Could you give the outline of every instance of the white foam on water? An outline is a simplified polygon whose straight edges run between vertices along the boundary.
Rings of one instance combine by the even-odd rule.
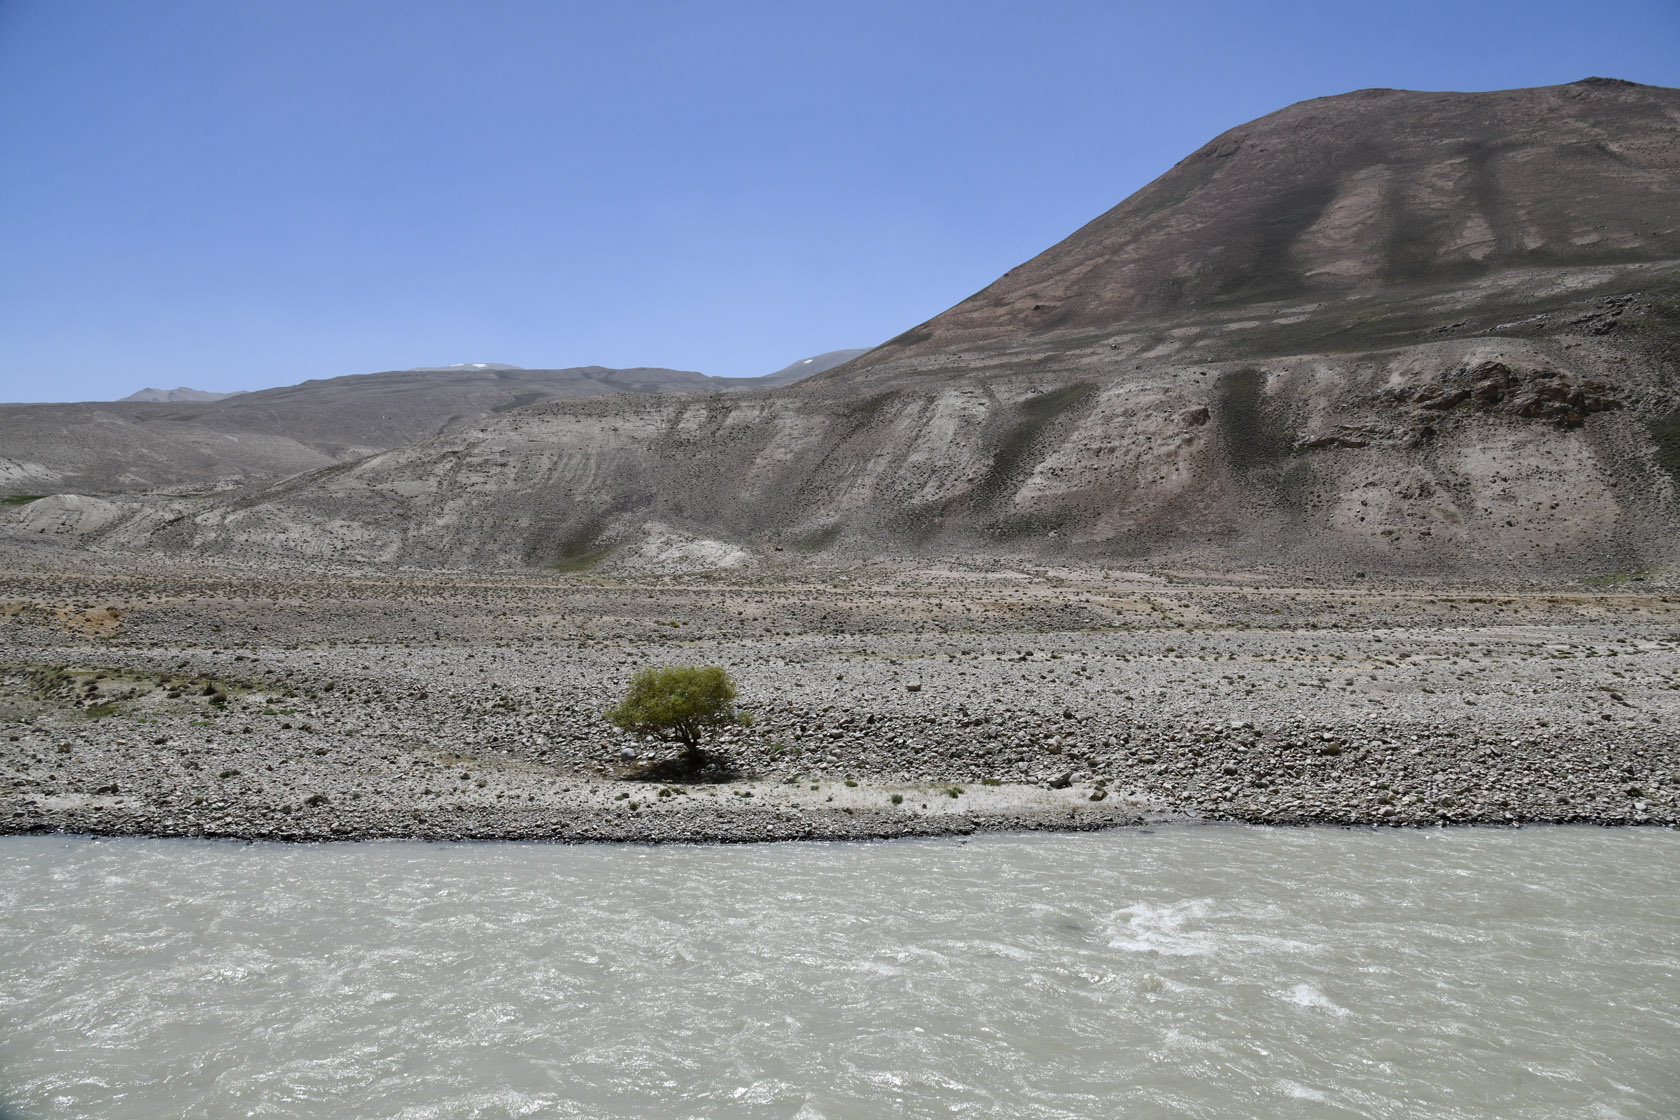
[[[1305,983],[1296,984],[1282,997],[1297,1007],[1326,1011],[1337,1016],[1345,1016],[1349,1014],[1348,1010],[1336,1004],[1312,985]]]
[[[1123,921],[1124,929],[1113,929],[1109,946],[1129,952],[1151,952],[1175,956],[1208,955],[1214,951],[1217,943],[1213,935],[1194,926],[1204,921],[1212,910],[1212,899],[1198,899],[1162,905],[1137,903],[1114,912],[1107,920],[1111,927]]]
[[[1278,1087],[1286,1094],[1293,1099],[1310,1101],[1317,1103],[1329,1103],[1330,1098],[1324,1093],[1293,1081],[1282,1078],[1278,1083]]]
[[[490,1091],[463,1094],[423,1105],[406,1107],[394,1115],[399,1120],[443,1120],[458,1116],[494,1116],[517,1117],[542,1115],[553,1116],[559,1103],[554,1097],[532,1095],[510,1091]]]

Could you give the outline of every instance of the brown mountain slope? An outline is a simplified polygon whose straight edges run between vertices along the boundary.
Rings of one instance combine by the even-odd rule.
[[[166,503],[37,502],[14,515],[12,539],[102,549],[456,567],[739,564],[772,552],[1073,557],[1136,565],[1554,578],[1673,564],[1680,535],[1680,224],[1679,92],[1597,82],[1553,89],[1484,94],[1359,93],[1298,106],[1231,133],[1068,240],[928,324],[847,364],[776,393],[607,397],[550,401],[481,419],[420,442],[219,499]]]
[[[848,370],[999,338],[1021,339],[1052,330],[1106,328],[1139,315],[1183,316],[1275,300],[1344,299],[1420,284],[1466,282],[1515,269],[1578,267],[1680,259],[1680,90],[1590,78],[1571,85],[1485,93],[1447,93],[1371,90],[1303,102],[1223,133],[1125,201],[967,300],[884,345]]]

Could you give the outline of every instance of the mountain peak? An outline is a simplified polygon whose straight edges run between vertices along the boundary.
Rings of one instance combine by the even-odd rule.
[[[477,371],[518,371],[525,368],[517,365],[497,363],[473,362],[441,366],[413,367],[402,372],[454,372]]]
[[[120,403],[136,402],[141,403],[200,403],[221,400],[239,394],[207,391],[186,387],[179,387],[167,390],[148,387],[120,399]]]
[[[1304,101],[1226,131],[1110,210],[968,299],[880,348],[871,362],[994,338],[1019,338],[1062,329],[1103,330],[1138,316],[1179,315],[1279,301],[1348,298],[1442,282],[1462,283],[1513,270],[1618,265],[1680,258],[1680,184],[1675,177],[1674,130],[1680,115],[1680,90],[1591,77],[1570,85],[1475,93],[1367,90]]]

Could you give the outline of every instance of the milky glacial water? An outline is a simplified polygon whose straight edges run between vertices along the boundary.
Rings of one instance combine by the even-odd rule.
[[[1672,1117],[1680,1115],[1680,834],[1651,830],[1554,829],[1381,831],[1183,827],[1141,831],[881,843],[679,847],[383,843],[298,846],[52,837],[0,839],[0,1096],[20,1117],[457,1117]]]

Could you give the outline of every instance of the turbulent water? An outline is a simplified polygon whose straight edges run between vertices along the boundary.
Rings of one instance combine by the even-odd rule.
[[[386,843],[319,847],[15,837],[0,842],[0,1097],[20,1117],[439,1117],[1651,1117],[1680,1115],[1680,834],[1650,830],[1539,829],[1381,832],[1188,827],[1075,836],[1008,836],[959,841],[653,848]]]

